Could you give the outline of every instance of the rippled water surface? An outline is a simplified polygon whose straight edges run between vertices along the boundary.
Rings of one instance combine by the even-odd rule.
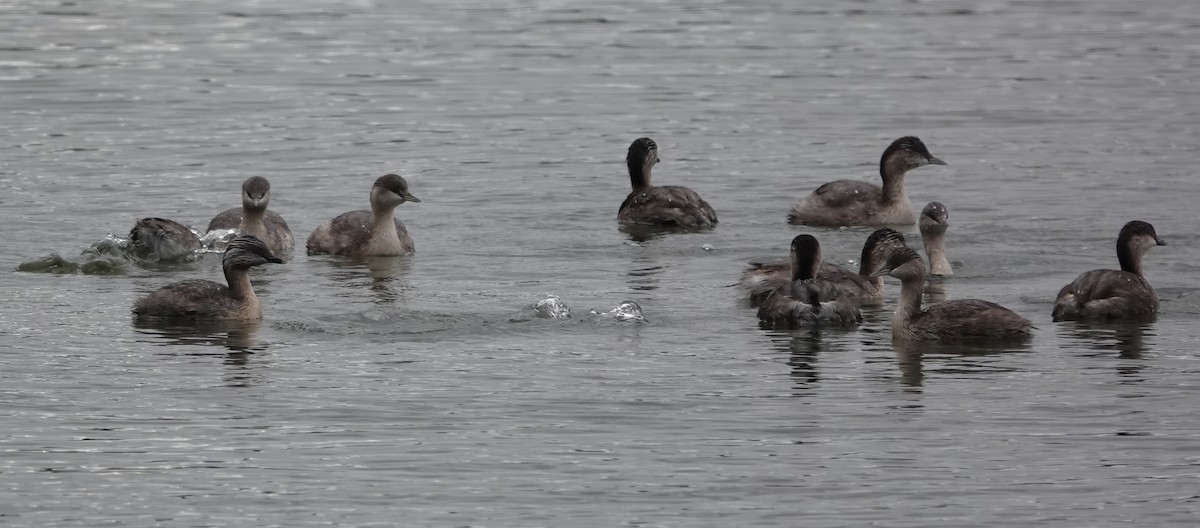
[[[0,223],[7,233],[0,257],[0,399],[0,522],[7,526],[368,526],[809,526],[1194,525],[1200,510],[1197,245],[1195,163],[1200,155],[1200,9],[1192,2],[1067,1],[651,2],[603,6],[591,2],[49,1],[18,0],[0,5]],[[910,172],[907,191],[917,206],[938,199],[950,208],[949,250],[957,274],[939,283],[947,298],[985,297],[1033,319],[1038,328],[1029,345],[1003,348],[893,346],[888,327],[895,293],[856,330],[778,332],[762,329],[733,284],[747,259],[783,256],[795,233],[816,234],[829,260],[850,263],[870,229],[805,229],[783,223],[789,205],[826,180],[877,179],[878,156],[890,140],[911,133],[949,164]],[[260,325],[135,325],[128,312],[135,299],[173,280],[221,277],[218,254],[175,267],[120,266],[103,274],[17,272],[18,264],[58,254],[69,264],[109,233],[123,236],[140,216],[163,216],[202,228],[213,215],[238,203],[240,182],[257,174],[273,182],[272,208],[287,219],[301,242],[322,220],[366,206],[370,183],[384,172],[400,172],[421,201],[397,209],[417,243],[416,255],[358,262],[294,252],[286,263],[253,272],[266,314]],[[1131,218],[1150,221],[1169,245],[1150,252],[1145,272],[1162,297],[1161,317],[1148,325],[1098,328],[1049,321],[1056,290],[1083,270],[1116,266],[1112,239]],[[721,216],[717,229],[641,239],[617,228],[614,214],[629,188],[623,160],[628,143],[643,135],[660,143],[657,183],[686,184],[708,198]],[[555,294],[572,309],[570,319],[536,318],[531,305]],[[645,323],[596,316],[627,299],[642,305]]]

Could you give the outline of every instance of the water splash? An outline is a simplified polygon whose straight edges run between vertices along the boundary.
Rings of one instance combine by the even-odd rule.
[[[79,259],[74,260],[68,259],[56,253],[22,262],[16,267],[17,271],[37,273],[103,275],[115,275],[124,273],[131,264],[140,267],[153,269],[197,260],[206,252],[223,252],[228,242],[236,233],[231,230],[220,230],[205,235],[202,239],[205,243],[202,249],[175,260],[160,260],[153,249],[140,246],[130,239],[110,233],[81,252]]]
[[[238,229],[216,229],[203,234],[199,237],[203,248],[202,251],[207,252],[224,252],[228,245],[238,234]]]
[[[600,312],[594,309],[589,314],[596,315],[601,318],[606,318],[618,321],[631,321],[639,323],[646,323],[640,304],[634,301],[624,301],[615,309],[605,312]]]
[[[536,313],[538,317],[545,318],[562,319],[570,317],[570,309],[557,295],[552,295],[539,301],[533,305],[533,309]]]

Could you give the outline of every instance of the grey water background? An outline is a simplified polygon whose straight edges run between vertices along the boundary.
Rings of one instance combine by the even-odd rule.
[[[0,278],[0,522],[7,526],[369,526],[833,526],[1194,525],[1200,509],[1200,406],[1195,162],[1200,121],[1200,9],[1193,2],[1041,1],[584,2],[16,1],[0,4],[0,223],[5,229]],[[1033,319],[1039,330],[1029,345],[1003,349],[893,346],[887,327],[899,285],[857,331],[763,330],[732,284],[749,258],[783,257],[794,234],[813,232],[830,260],[851,263],[869,229],[807,229],[783,224],[789,205],[827,180],[877,179],[878,155],[891,139],[918,134],[948,166],[917,169],[906,180],[914,205],[941,200],[952,212],[947,248],[958,274],[935,285],[948,298],[985,297]],[[257,174],[273,182],[272,209],[288,219],[300,243],[320,221],[365,206],[374,177],[402,173],[421,202],[397,209],[418,245],[415,256],[355,262],[294,252],[285,264],[253,272],[266,315],[260,326],[135,326],[128,311],[136,298],[174,280],[221,277],[218,254],[185,265],[101,275],[16,272],[19,263],[57,253],[70,260],[108,233],[122,235],[142,216],[166,216],[202,228],[215,213],[238,204],[240,182]],[[1128,219],[1150,221],[1169,244],[1148,254],[1145,273],[1163,297],[1160,319],[1149,325],[1097,328],[1049,321],[1056,290],[1084,270],[1116,266],[1112,240]],[[628,192],[624,149],[638,136],[652,136],[662,148],[656,183],[689,185],[713,203],[722,221],[715,230],[637,240],[616,227],[616,208]],[[646,324],[619,323],[586,315],[630,299],[643,305]],[[556,294],[574,309],[571,320],[534,319],[528,305]]]

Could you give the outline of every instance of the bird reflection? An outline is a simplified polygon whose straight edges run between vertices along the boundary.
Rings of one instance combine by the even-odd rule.
[[[982,357],[1015,352],[1028,352],[1033,349],[1028,342],[1014,342],[969,341],[951,342],[921,341],[897,339],[892,342],[901,376],[900,382],[907,387],[921,387],[925,384],[926,362],[933,359],[928,356],[938,356],[939,363],[936,372],[958,378],[976,375],[1012,371],[1012,367],[1000,367],[994,362]]]
[[[136,318],[133,325],[139,333],[150,337],[149,343],[165,346],[190,345],[205,345],[218,346],[226,349],[223,363],[226,367],[223,377],[225,385],[233,387],[243,387],[252,385],[261,381],[261,375],[254,370],[250,359],[257,352],[266,350],[265,344],[259,342],[255,336],[261,325],[261,320],[242,321],[194,321],[142,318]]]
[[[914,343],[907,343],[895,345],[895,351],[900,374],[900,382],[903,386],[916,388],[923,387],[924,381],[924,373],[922,363],[922,350]]]
[[[393,303],[401,299],[409,287],[403,279],[408,273],[412,265],[412,257],[394,256],[374,256],[360,259],[332,259],[328,261],[335,269],[332,279],[336,285],[357,291],[365,286],[375,295],[377,303],[384,304]]]
[[[262,382],[263,378],[261,372],[255,370],[249,360],[251,352],[230,352],[226,357],[224,361],[226,368],[222,378],[226,386],[233,387],[248,387]]]
[[[222,320],[200,321],[149,318],[135,318],[133,324],[135,329],[143,335],[152,336],[151,343],[159,345],[210,345],[223,347],[234,352],[244,353],[266,349],[256,340],[255,335],[261,324],[261,320]]]
[[[627,275],[630,289],[636,291],[652,291],[658,289],[658,276],[663,272],[664,267],[658,264],[657,261],[644,255],[638,255],[631,264],[631,268]]]
[[[790,375],[793,379],[794,387],[797,391],[794,395],[799,396],[812,395],[821,379],[817,364],[822,345],[820,330],[816,327],[792,332],[788,345],[789,358],[787,363],[791,368]]]
[[[409,288],[402,282],[401,277],[406,276],[411,267],[412,259],[394,256],[377,256],[367,260],[369,275],[372,282],[370,288],[377,296],[379,302],[384,303],[394,302],[402,297],[402,293]]]
[[[696,228],[686,228],[675,226],[662,226],[631,224],[620,224],[618,228],[620,232],[626,234],[632,242],[643,243],[673,233],[680,233],[693,232],[697,230]]]
[[[768,332],[776,349],[788,355],[786,364],[790,367],[789,376],[793,379],[794,396],[813,396],[822,379],[818,363],[821,353],[842,353],[854,331],[853,330],[827,327],[809,327],[788,331],[777,332],[769,327],[764,327]]]
[[[1075,342],[1088,351],[1085,355],[1094,356],[1108,356],[1114,350],[1118,358],[1126,360],[1142,360],[1147,347],[1147,337],[1153,337],[1153,323],[1141,322],[1083,323],[1066,322],[1060,324],[1066,337]],[[1140,361],[1119,362],[1115,371],[1128,382],[1142,382],[1141,372],[1147,366]]]

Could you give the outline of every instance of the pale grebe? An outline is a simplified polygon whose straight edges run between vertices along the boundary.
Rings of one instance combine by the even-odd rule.
[[[685,186],[651,186],[651,170],[659,160],[656,143],[649,138],[639,138],[632,143],[627,154],[627,164],[632,187],[632,191],[620,206],[617,219],[622,223],[661,226],[698,227],[710,227],[717,222],[717,216],[712,207],[695,192]]]
[[[901,280],[901,294],[892,322],[893,339],[927,340],[994,339],[1022,339],[1030,336],[1032,325],[1028,320],[1006,308],[991,302],[975,299],[951,300],[933,304],[922,310],[921,298],[926,276],[924,263],[917,252],[909,248],[893,252],[884,268],[877,272],[881,275],[886,274]]]
[[[168,219],[151,217],[139,219],[129,233],[130,248],[136,257],[158,261],[171,261],[194,257],[202,247],[201,241],[191,229],[181,223]]]
[[[824,323],[840,325],[861,323],[862,318],[855,302],[840,298],[838,285],[817,278],[817,271],[821,266],[821,253],[818,241],[810,235],[799,235],[793,239],[790,252],[791,270],[791,280],[766,295],[758,309],[758,317],[764,322],[777,327],[797,327]]]
[[[370,194],[371,211],[361,210],[344,213],[322,224],[308,237],[306,245],[309,254],[322,254],[345,255],[354,257],[404,255],[414,253],[414,244],[404,225],[394,217],[395,207],[406,202],[422,202],[408,191],[407,182],[397,174],[389,174],[376,179]]]
[[[1130,221],[1121,229],[1115,246],[1121,270],[1102,269],[1085,272],[1060,290],[1052,313],[1053,321],[1072,320],[1109,320],[1151,318],[1157,313],[1158,299],[1154,290],[1142,274],[1142,256],[1152,247],[1167,243],[1159,239],[1153,226],[1143,221]]]
[[[273,255],[263,242],[252,235],[242,234],[230,242],[222,258],[222,265],[227,285],[205,280],[188,280],[168,285],[137,301],[132,310],[135,316],[198,319],[236,319],[245,320],[262,319],[261,305],[249,280],[249,268],[266,263],[282,263],[281,259]]]
[[[921,140],[912,136],[896,139],[883,153],[880,163],[880,172],[883,183],[882,188],[864,181],[842,180],[826,183],[793,206],[788,216],[788,223],[798,225],[830,226],[883,225],[912,225],[916,217],[904,188],[904,176],[907,171],[927,164],[946,165],[943,161],[931,155]]]
[[[255,176],[245,180],[242,186],[242,207],[228,209],[215,216],[208,225],[206,231],[213,231],[219,229],[234,229],[254,235],[264,242],[274,253],[288,253],[294,248],[294,237],[287,224],[281,216],[267,209],[270,199],[270,183],[265,177]]]
[[[930,275],[939,276],[946,276],[954,274],[952,268],[945,254],[945,234],[948,227],[948,211],[942,203],[934,201],[926,205],[922,211],[919,223],[919,228],[930,266]]]
[[[871,275],[884,264],[891,252],[897,248],[906,247],[903,235],[889,228],[882,228],[873,232],[865,241],[861,254],[858,273],[853,273],[837,265],[822,261],[815,278],[836,284],[843,299],[855,300],[862,305],[882,305],[884,287],[882,278]],[[770,292],[791,281],[792,271],[791,262],[773,263],[751,262],[749,266],[743,271],[741,285],[748,290],[752,305],[757,306]]]

